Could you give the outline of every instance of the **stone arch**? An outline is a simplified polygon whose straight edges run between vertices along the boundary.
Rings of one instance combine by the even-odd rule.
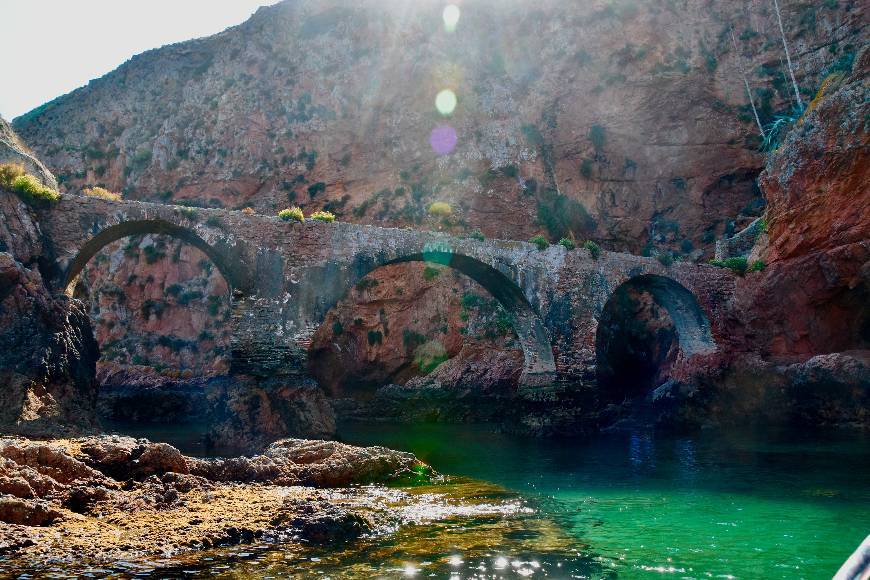
[[[151,234],[167,235],[178,239],[199,249],[215,264],[227,283],[230,293],[241,287],[242,281],[239,270],[226,259],[224,255],[209,244],[191,229],[180,226],[164,220],[152,219],[127,221],[105,228],[85,242],[65,269],[61,277],[62,290],[68,295],[72,295],[81,273],[89,261],[101,250],[110,243],[129,236]]]
[[[632,277],[620,284],[613,290],[599,313],[595,339],[595,352],[599,381],[607,377],[612,381],[615,376],[630,377],[624,388],[636,390],[656,374],[646,374],[662,365],[666,357],[662,356],[670,350],[669,360],[673,362],[675,356],[687,358],[697,354],[708,354],[716,350],[708,317],[692,292],[674,279],[662,275],[646,274]],[[624,335],[607,333],[613,329],[605,323],[609,316],[617,316],[621,308],[625,311],[625,303],[633,305],[639,304],[626,297],[626,292],[631,290],[648,293],[657,307],[664,308],[673,330],[666,330],[661,324],[661,318],[657,319],[658,327],[654,332],[645,327],[649,320],[637,326],[629,319],[624,319],[614,326],[629,334]],[[631,336],[635,339],[635,345],[653,342],[650,346],[637,350],[632,350]],[[622,370],[613,375],[614,365]],[[651,352],[657,352],[657,356],[644,356]],[[675,354],[673,347],[675,341],[677,349]],[[626,323],[631,331],[625,331]],[[612,356],[618,357],[615,364]],[[626,353],[632,354],[629,360]]]
[[[368,274],[381,267],[396,264],[414,262],[428,262],[447,266],[464,274],[476,282],[494,297],[511,315],[514,329],[524,352],[524,366],[519,385],[521,390],[551,385],[555,379],[556,371],[550,338],[541,319],[515,281],[499,270],[476,258],[451,251],[427,249],[421,252],[410,253],[396,258],[380,260],[357,264],[352,277],[347,280],[348,284],[342,291],[339,297],[325,308],[324,314],[349,292],[351,287]]]

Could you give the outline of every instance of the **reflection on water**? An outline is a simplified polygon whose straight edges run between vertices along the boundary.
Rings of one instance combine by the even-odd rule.
[[[363,578],[660,578],[829,578],[870,530],[870,437],[856,433],[818,434],[705,433],[689,437],[664,436],[647,432],[603,436],[589,441],[541,440],[497,434],[488,427],[429,425],[346,424],[339,431],[349,443],[380,444],[413,452],[441,473],[456,474],[439,483],[377,492],[426,500],[395,508],[409,510],[402,518],[411,524],[346,545],[329,548],[284,541],[232,548],[150,563],[117,563],[122,576],[248,578],[278,577]],[[178,432],[174,443],[184,448],[196,441]]]
[[[610,435],[587,441],[544,441],[498,434],[476,426],[402,426],[347,424],[340,431],[349,442],[386,445],[415,452],[440,471],[483,479],[512,489],[534,502],[542,517],[548,517],[604,570],[614,570],[622,577],[659,577],[666,573],[679,577],[830,578],[870,530],[870,437],[857,433],[704,433],[688,437],[667,436],[648,432]]]

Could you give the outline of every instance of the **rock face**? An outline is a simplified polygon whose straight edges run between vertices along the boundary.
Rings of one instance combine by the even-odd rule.
[[[711,358],[692,386],[674,380],[652,395],[666,412],[659,420],[672,424],[755,420],[767,424],[788,421],[808,425],[867,425],[870,402],[867,361],[870,348],[870,192],[866,187],[870,176],[867,76],[870,71],[870,50],[864,47],[850,67],[829,76],[800,119],[769,158],[761,183],[769,204],[769,234],[761,238],[751,254],[768,262],[763,271],[750,273],[738,283],[729,315],[728,347],[723,357]]]
[[[870,243],[870,136],[867,118],[870,113],[870,90],[867,79],[870,68],[870,50],[865,48],[856,58],[852,69],[829,76],[807,111],[769,159],[761,184],[770,202],[769,238],[765,259],[769,265],[762,273],[748,277],[737,298],[740,309],[750,312],[745,319],[751,348],[761,354],[788,361],[802,361],[814,355],[850,350],[870,348]]]
[[[425,212],[430,201],[448,201],[455,211],[444,225],[458,232],[480,229],[486,236],[525,239],[541,230],[556,239],[565,234],[596,238],[612,248],[638,252],[646,246],[690,253],[690,247],[706,247],[745,208],[761,200],[754,181],[763,165],[729,33],[734,26],[764,124],[790,105],[790,86],[783,81],[775,16],[768,5],[693,0],[680,7],[667,2],[541,2],[533,8],[522,2],[483,1],[464,6],[459,26],[453,34],[442,30],[440,2],[418,2],[411,11],[400,1],[347,3],[306,0],[262,8],[249,21],[215,36],[158,49],[136,57],[105,77],[16,119],[15,128],[58,173],[67,189],[100,182],[134,199],[175,200],[240,208],[249,205],[270,214],[292,203],[335,210],[346,220],[387,225],[432,225],[443,219]],[[829,64],[861,43],[861,11],[853,2],[786,5],[784,16],[801,86],[813,93]],[[432,130],[446,123],[459,139],[451,154],[439,157],[429,144]],[[448,87],[456,92],[459,104],[451,117],[439,119],[433,105],[436,93]]]
[[[791,89],[782,70],[775,18],[764,5],[693,0],[680,7],[668,2],[526,3],[483,1],[464,6],[460,27],[453,33],[440,29],[440,4],[427,0],[408,10],[396,0],[356,4],[302,0],[261,9],[250,21],[216,36],[150,51],[83,88],[17,119],[15,125],[59,174],[69,192],[97,183],[136,199],[274,212],[290,204],[335,211],[342,220],[520,239],[542,232],[550,238],[595,238],[610,248],[697,260],[710,256],[714,237],[755,220],[766,204],[755,182],[764,162],[736,63],[746,68],[763,124],[791,107]],[[805,100],[824,87],[781,146],[771,154],[761,184],[769,204],[769,247],[754,250],[769,266],[741,280],[726,320],[716,321],[721,352],[703,359],[708,385],[755,367],[740,356],[758,355],[760,366],[778,376],[815,355],[868,348],[868,243],[866,87],[867,58],[860,5],[793,3],[783,14]],[[515,375],[507,332],[470,339],[459,330],[498,321],[498,313],[462,315],[466,284],[428,280],[422,265],[406,284],[385,267],[340,305],[314,335],[312,357],[322,382],[333,394],[437,370],[411,384],[420,388],[423,408],[456,386],[472,400],[480,394],[468,384],[483,381],[478,390],[497,392]],[[109,249],[86,272],[98,337],[120,364],[142,363],[169,375],[221,373],[224,326],[208,310],[222,289],[219,277],[206,271],[197,252],[148,236]],[[230,384],[216,395],[248,423],[224,422],[221,437],[249,440],[244,425],[264,424],[269,434],[327,413],[306,384],[275,384],[243,393]],[[649,360],[670,365],[671,386],[658,399],[699,399],[715,417],[717,386],[695,397],[694,370],[672,360],[671,341],[663,333]],[[20,248],[39,243],[38,228],[10,205],[6,229],[0,243],[31,271],[38,252]],[[588,369],[595,345],[582,343],[568,323],[556,349],[561,369]],[[590,276],[560,287],[551,307],[554,320],[569,310],[573,289],[595,283]],[[443,87],[455,90],[460,104],[451,115],[437,116],[431,103]],[[383,392],[404,400],[411,391],[392,386]],[[418,319],[408,310],[411,301],[425,304]],[[449,211],[426,211],[435,201],[449,203]],[[302,403],[291,411],[287,406],[298,394]],[[488,359],[487,344],[501,349]],[[437,137],[448,135],[449,153]],[[730,31],[740,40],[735,54]],[[440,368],[432,363],[454,356]]]
[[[146,235],[129,237],[111,244],[90,261],[82,276],[83,284],[77,295],[88,302],[104,364],[149,366],[171,378],[226,374],[228,368],[230,298],[226,281],[203,252],[168,236]]]
[[[868,184],[870,178],[868,122],[870,89],[867,78],[870,67],[870,51],[865,48],[857,57],[851,69],[833,73],[826,77],[816,95],[781,146],[770,155],[760,181],[768,202],[769,243],[766,254],[770,263],[866,242],[870,231],[870,210]]]
[[[15,163],[23,165],[27,173],[35,176],[45,185],[57,189],[57,182],[54,176],[33,154],[26,145],[18,136],[6,120],[0,117],[0,163]]]
[[[81,302],[50,295],[44,287],[37,271],[27,269],[7,253],[0,253],[0,288],[4,289],[0,302],[0,404],[0,424],[5,431],[39,434],[93,427],[97,387],[95,379],[95,364],[99,354],[86,311]]]
[[[95,364],[99,354],[86,309],[81,302],[51,294],[43,282],[40,267],[46,254],[39,226],[31,210],[14,194],[0,190],[0,426],[5,431],[41,434],[87,429],[94,427],[94,408],[96,395]],[[29,152],[4,121],[0,118],[0,161],[20,163],[47,185],[55,184],[54,178]]]
[[[464,369],[482,379],[486,378],[468,367],[485,363],[467,355],[472,350],[479,353],[495,350],[519,356],[521,370],[522,355],[506,312],[481,286],[454,270],[433,264],[412,263],[387,266],[377,270],[358,283],[347,297],[332,310],[313,338],[310,357],[310,368],[318,383],[334,396],[363,396],[386,384],[403,383],[417,376],[424,376],[440,368],[441,363],[449,359],[457,375]]]

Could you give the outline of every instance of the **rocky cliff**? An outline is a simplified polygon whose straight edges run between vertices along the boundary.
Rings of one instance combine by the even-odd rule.
[[[214,36],[140,54],[109,74],[16,120],[14,125],[59,175],[63,187],[75,191],[86,185],[103,185],[130,198],[274,212],[290,204],[333,211],[344,221],[431,228],[519,239],[542,233],[554,241],[563,236],[596,239],[608,248],[700,259],[712,256],[711,241],[758,216],[765,205],[755,181],[765,161],[740,72],[745,71],[763,125],[795,107],[774,15],[767,4],[701,0],[637,3],[626,0],[568,3],[551,0],[536,4],[482,1],[463,4],[460,22],[452,33],[441,24],[441,2],[365,2],[354,4],[300,0],[263,8],[247,22]],[[111,248],[91,263],[87,276],[98,336],[108,356],[123,364],[142,363],[167,373],[201,373],[222,370],[225,328],[209,313],[221,295],[214,273],[173,273],[176,255],[195,270],[200,257],[168,240],[147,239]],[[404,333],[434,338],[450,357],[462,350],[457,300],[466,282],[421,284],[421,271],[402,274],[375,272],[370,279],[388,289],[404,283],[409,293],[380,300],[358,291],[321,330],[314,344],[315,360],[329,361],[340,355],[346,370],[319,377],[333,390],[352,380],[367,383],[404,380],[420,371]],[[794,2],[782,9],[803,100],[808,101],[828,73],[854,58],[866,24],[854,2]],[[440,115],[433,102],[441,89],[453,89],[459,102],[452,114]],[[429,310],[417,324],[404,320],[416,303]],[[449,153],[431,139],[437,134],[457,137]],[[449,203],[449,212],[427,212],[434,201]],[[386,333],[381,320],[391,320],[401,332]]]
[[[639,2],[616,0],[575,3],[548,0],[534,4],[483,0],[463,5],[460,23],[452,33],[442,29],[441,2],[347,2],[300,0],[260,9],[248,22],[214,36],[140,54],[110,74],[17,119],[14,126],[70,189],[100,183],[131,198],[253,208],[270,214],[294,202],[310,209],[327,207],[348,221],[482,231],[487,236],[524,239],[540,231],[555,239],[565,235],[594,238],[613,248],[638,252],[656,247],[691,255],[694,248],[704,249],[742,211],[757,213],[760,196],[754,182],[764,163],[738,65],[746,69],[763,124],[794,105],[775,18],[768,3],[698,0]],[[831,64],[855,53],[865,24],[857,4],[850,2],[789,2],[783,15],[804,99],[812,96]],[[439,155],[429,143],[434,129],[447,125],[458,139],[449,154]],[[459,101],[451,116],[438,115],[433,102],[441,89],[453,89]],[[451,217],[429,216],[425,208],[434,200],[452,204]],[[733,28],[738,54],[729,34]]]
[[[697,398],[704,400],[704,422],[714,418],[751,418],[768,424],[789,420],[811,425],[870,425],[870,211],[870,123],[870,87],[867,80],[870,69],[870,49],[865,47],[849,65],[828,75],[802,115],[791,123],[780,144],[769,154],[760,182],[767,201],[767,234],[761,235],[750,255],[766,264],[762,271],[750,272],[739,282],[731,310],[726,357],[730,361],[708,360]],[[679,398],[683,395],[661,394],[666,399]]]
[[[95,365],[99,354],[85,305],[76,300],[52,295],[43,283],[40,267],[45,255],[39,225],[31,209],[19,197],[0,186],[0,314],[0,430],[37,434],[84,430],[94,427],[96,394]],[[20,164],[45,185],[55,184],[54,177],[29,151],[4,120],[0,118],[0,161]]]

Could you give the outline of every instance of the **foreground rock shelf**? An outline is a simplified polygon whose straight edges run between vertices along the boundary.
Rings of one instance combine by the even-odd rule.
[[[405,477],[426,478],[432,471],[410,454],[379,447],[360,448],[333,442],[291,439],[276,442],[259,455],[226,459],[198,459],[185,456],[168,444],[117,436],[101,436],[88,438],[42,441],[8,437],[0,441],[0,555],[25,567],[67,562],[114,563],[158,556],[168,557],[181,552],[272,537],[283,537],[322,544],[396,528],[403,520],[403,508],[414,502],[400,492],[379,486],[353,486]]]

